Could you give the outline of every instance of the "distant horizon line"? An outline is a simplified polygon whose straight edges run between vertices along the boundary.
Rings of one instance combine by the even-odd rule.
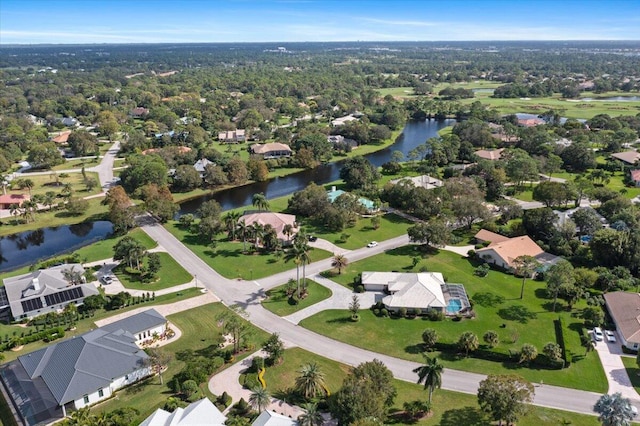
[[[537,39],[491,40],[407,40],[383,41],[369,40],[315,41],[208,41],[144,42],[123,42],[115,43],[111,42],[95,43],[0,43],[0,47],[44,47],[67,46],[111,46],[134,45],[156,45],[179,44],[187,45],[202,44],[304,44],[326,44],[349,43],[375,43],[386,44],[409,43],[498,43],[521,42],[549,42],[556,43],[579,42],[640,42],[640,39]]]

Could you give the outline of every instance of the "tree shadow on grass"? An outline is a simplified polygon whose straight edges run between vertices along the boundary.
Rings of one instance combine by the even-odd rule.
[[[462,408],[451,409],[444,412],[439,425],[442,426],[458,426],[462,425],[469,426],[485,426],[490,423],[483,412],[476,408],[470,407],[464,407]]]
[[[498,314],[502,319],[516,321],[525,324],[531,319],[537,319],[537,314],[531,311],[526,307],[522,305],[513,305],[506,308],[503,308],[497,311]]]
[[[214,252],[210,250],[205,251],[204,253],[209,256],[213,256],[215,255],[226,258],[239,257],[240,257],[242,253],[241,250],[240,250],[239,250],[217,249],[214,254]]]
[[[477,304],[484,307],[494,307],[503,303],[506,300],[503,296],[495,294],[491,292],[480,292],[472,295],[472,300]]]
[[[353,323],[355,324],[351,319],[350,317],[345,317],[341,318],[337,318],[333,319],[327,321],[327,323],[340,324]]]
[[[405,352],[409,354],[419,354],[424,352],[424,345],[422,344],[415,344],[413,345],[409,345],[404,348]]]

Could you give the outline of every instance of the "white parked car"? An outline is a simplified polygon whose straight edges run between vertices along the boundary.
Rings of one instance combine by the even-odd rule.
[[[615,333],[613,331],[609,330],[605,330],[605,332],[604,332],[608,342],[610,342],[615,343],[616,341]]]
[[[631,408],[632,414],[634,418],[637,417],[638,413],[638,409],[635,406],[631,405]]]
[[[101,278],[101,279],[104,284],[107,285],[111,284],[113,282],[113,278],[111,276],[107,275],[106,275]]]
[[[374,241],[371,242],[367,244],[368,245],[366,246],[370,248],[375,247],[378,245],[378,242]]]
[[[603,341],[604,336],[602,331],[601,328],[597,327],[596,326],[593,330],[594,339],[597,341]]]

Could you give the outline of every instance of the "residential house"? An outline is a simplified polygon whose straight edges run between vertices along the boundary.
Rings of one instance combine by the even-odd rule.
[[[503,126],[495,123],[488,123],[489,128],[491,132],[491,136],[496,139],[500,140],[501,142],[508,143],[514,143],[518,141],[517,135],[510,135],[505,132]]]
[[[63,125],[67,127],[76,127],[80,126],[80,122],[75,118],[71,117],[66,117],[62,118],[59,118],[58,121]]]
[[[358,202],[369,212],[374,212],[380,210],[373,201],[363,197],[358,197]],[[346,192],[342,190],[337,190],[335,186],[332,186],[331,190],[327,194],[330,202],[332,203],[341,195],[345,194]]]
[[[341,135],[329,135],[326,140],[330,143],[335,147],[335,145],[347,146],[353,149],[357,148],[359,144],[355,140],[347,138]]]
[[[545,120],[538,118],[524,118],[522,119],[518,119],[518,123],[520,126],[527,127],[532,127],[540,125],[545,124]]]
[[[135,344],[141,346],[155,337],[161,339],[166,336],[167,328],[167,321],[164,316],[152,308],[135,315],[127,317],[109,324],[103,325],[100,329],[110,332],[116,332],[119,330],[125,330],[135,337]]]
[[[364,271],[361,276],[361,283],[367,291],[381,291],[389,294],[380,300],[389,311],[396,312],[403,308],[421,314],[433,310],[449,314],[456,314],[471,307],[463,286],[459,284],[446,284],[443,275],[438,272],[406,273],[388,272],[376,272]]]
[[[149,109],[142,107],[137,107],[132,109],[129,113],[131,117],[136,118],[142,118],[146,117],[149,113]]]
[[[328,136],[327,137],[327,141],[333,144],[338,144],[343,143],[345,139],[344,136],[340,135],[330,135]]]
[[[638,164],[640,161],[640,153],[633,151],[625,151],[611,154],[611,158],[612,157],[625,163],[632,165]]]
[[[491,243],[497,243],[507,241],[509,240],[509,237],[503,236],[503,235],[492,232],[485,229],[481,229],[478,233],[476,233],[474,237],[478,244]]]
[[[428,175],[421,175],[413,177],[408,177],[392,180],[389,182],[392,184],[397,184],[400,182],[405,182],[413,184],[416,187],[421,187],[427,189],[432,189],[443,186],[443,181]]]
[[[492,150],[481,150],[475,151],[475,154],[478,158],[493,161],[500,160],[502,156],[502,151],[503,153],[504,149],[494,149]]]
[[[4,286],[0,288],[0,317],[7,317],[17,320],[33,317],[60,310],[72,303],[80,305],[86,297],[100,294],[94,284],[84,282],[84,268],[79,264],[64,264],[4,279],[3,282]],[[75,272],[79,278],[78,282],[69,282],[65,274],[71,271]]]
[[[166,411],[162,409],[158,409],[143,421],[139,426],[223,426],[227,418],[220,411],[208,398],[205,398],[190,404],[184,408],[178,408],[171,412]]]
[[[68,143],[68,139],[72,132],[70,131],[63,131],[65,132],[61,132],[56,136],[51,139],[53,143],[60,144],[64,144]]]
[[[630,170],[630,180],[636,187],[640,187],[640,169],[636,169],[634,170]]]
[[[237,130],[221,132],[218,133],[218,140],[223,143],[241,143],[246,141],[246,131],[243,129],[237,129]]]
[[[556,226],[563,226],[572,216],[576,211],[584,209],[590,210],[597,216],[601,223],[603,227],[607,227],[608,223],[606,219],[593,208],[589,206],[584,207],[580,207],[574,208],[567,210],[562,211],[558,210],[553,210],[557,217]],[[579,231],[579,229],[576,230]]]
[[[251,211],[253,212],[248,212],[239,218],[239,222],[243,222],[247,225],[252,225],[256,223],[264,226],[269,225],[275,230],[278,239],[283,243],[289,243],[291,236],[298,232],[298,228],[295,215],[265,211]],[[291,235],[285,234],[285,226],[290,225],[292,229]]]
[[[256,418],[252,424],[252,426],[297,426],[298,422],[291,418],[281,414],[271,411],[265,410]]]
[[[514,266],[514,260],[521,256],[527,255],[536,258],[542,265],[539,271],[544,271],[553,264],[557,262],[560,258],[546,252],[528,236],[520,236],[501,241],[492,241],[487,247],[476,250],[478,257],[490,264],[498,266],[507,270],[512,270]]]
[[[14,204],[16,204],[21,207],[23,203],[30,200],[30,196],[27,194],[22,194],[11,193],[7,194],[0,194],[0,209],[9,209]]]
[[[198,173],[199,173],[201,178],[204,178],[205,172],[206,167],[210,165],[215,165],[215,163],[205,158],[201,158],[203,159],[198,160],[193,166]]]
[[[355,114],[349,114],[349,115],[337,118],[331,121],[331,125],[335,127],[344,125],[346,123],[352,121],[358,120],[359,119],[353,115]]]
[[[46,424],[66,416],[68,409],[75,410],[97,403],[111,397],[117,390],[149,376],[153,373],[148,361],[149,357],[136,343],[136,338],[129,330],[122,328],[109,330],[99,328],[83,334],[48,346],[24,355],[0,367],[0,377],[10,399],[9,403],[13,404],[20,422],[27,426]],[[129,324],[137,323],[136,317],[143,313],[129,317]]]
[[[622,346],[635,351],[640,349],[640,293],[636,293],[617,291],[615,292],[609,292],[604,294],[605,305],[614,323],[621,341]]]
[[[288,145],[281,143],[267,143],[263,144],[255,144],[251,145],[250,149],[250,153],[261,156],[265,159],[272,159],[286,157],[290,157],[292,153],[291,149]]]
[[[164,149],[171,150],[175,150],[174,152],[178,153],[179,154],[184,154],[192,151],[192,148],[185,146],[169,146],[171,147],[161,148],[150,148],[145,150],[141,152],[142,155],[146,155],[156,153],[161,151]]]

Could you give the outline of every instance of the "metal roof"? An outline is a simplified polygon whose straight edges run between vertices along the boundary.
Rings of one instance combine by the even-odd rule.
[[[110,332],[114,332],[120,330],[125,330],[134,335],[140,332],[148,330],[164,324],[168,321],[161,314],[154,309],[150,309],[137,314],[117,321],[103,326],[100,329]]]

